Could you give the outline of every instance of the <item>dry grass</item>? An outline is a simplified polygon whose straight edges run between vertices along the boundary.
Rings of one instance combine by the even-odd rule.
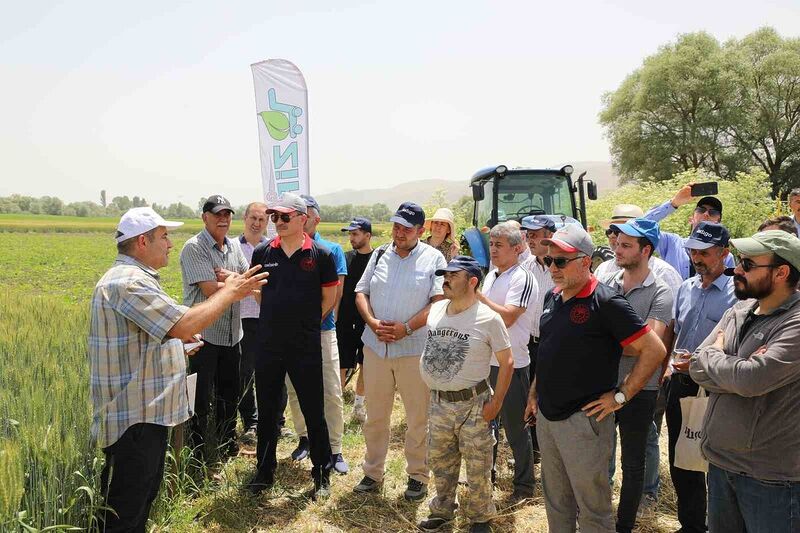
[[[254,458],[243,455],[223,466],[210,489],[198,498],[178,504],[165,522],[154,527],[152,531],[205,532],[332,532],[415,531],[415,525],[427,516],[427,501],[416,503],[406,502],[403,497],[406,480],[403,441],[405,427],[401,402],[397,398],[392,421],[392,435],[382,495],[362,495],[351,492],[363,475],[360,466],[365,449],[360,427],[353,423],[347,424],[344,441],[345,456],[352,469],[346,477],[331,473],[331,499],[322,503],[312,502],[309,496],[312,485],[309,474],[310,462],[306,460],[300,464],[291,461],[290,454],[296,444],[296,439],[281,439],[278,450],[279,464],[275,488],[254,499],[239,489],[254,471]],[[493,531],[547,532],[543,498],[538,487],[534,498],[526,505],[511,506],[508,500],[512,489],[511,480],[513,473],[506,464],[511,452],[505,444],[501,446],[499,481],[493,496],[499,513],[493,523]],[[637,530],[644,533],[666,533],[677,529],[674,492],[666,468],[666,430],[662,438],[662,481],[659,505],[655,513],[641,521]],[[465,531],[470,524],[460,514],[454,531]],[[352,403],[352,392],[347,390],[345,407],[348,421]],[[615,481],[615,499],[618,495],[620,470],[619,461]],[[458,499],[468,498],[468,490],[461,486]]]

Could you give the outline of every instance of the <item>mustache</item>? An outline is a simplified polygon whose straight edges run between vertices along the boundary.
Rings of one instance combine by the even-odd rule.
[[[737,281],[743,284],[743,285],[747,285],[746,277],[738,275],[734,275],[734,281],[737,282]]]

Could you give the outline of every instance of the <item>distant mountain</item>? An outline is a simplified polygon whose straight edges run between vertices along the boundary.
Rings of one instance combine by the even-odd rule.
[[[436,178],[408,181],[390,188],[374,189],[345,189],[332,193],[316,195],[317,201],[323,205],[371,205],[377,203],[383,203],[393,209],[404,201],[412,200],[422,204],[426,203],[437,190],[444,189],[448,202],[455,202],[463,196],[470,194],[467,179],[459,180],[451,180]],[[587,178],[597,182],[600,195],[617,187],[619,179],[614,171],[610,162],[595,161],[573,162],[576,177],[582,172],[587,170]]]

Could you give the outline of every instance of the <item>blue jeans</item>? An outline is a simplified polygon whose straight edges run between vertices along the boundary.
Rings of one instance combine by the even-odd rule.
[[[647,495],[657,500],[660,481],[659,471],[660,459],[659,434],[654,421],[649,431],[646,444],[645,465],[645,474],[643,490],[643,495]]]
[[[792,533],[800,531],[800,482],[776,481],[765,481],[739,474],[732,473],[710,464],[708,473],[709,495],[708,521],[709,533]]]

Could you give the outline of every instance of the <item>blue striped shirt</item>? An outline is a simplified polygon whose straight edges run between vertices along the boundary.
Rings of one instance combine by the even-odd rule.
[[[434,275],[437,269],[444,269],[447,265],[443,255],[436,249],[423,242],[419,242],[404,259],[396,253],[393,244],[388,247],[377,262],[378,252],[373,253],[362,277],[356,286],[355,292],[367,295],[376,319],[407,322],[429,304],[432,297],[443,294],[443,277]],[[419,356],[423,351],[427,336],[427,325],[414,331],[412,335],[391,343],[380,342],[375,334],[368,326],[361,337],[364,344],[380,356],[391,358],[407,356]]]
[[[337,272],[337,276],[347,276],[347,264],[344,252],[341,245],[321,238],[320,233],[316,231],[312,238],[316,242],[324,246],[330,250]],[[321,331],[328,331],[335,330],[335,311],[333,309],[323,320],[321,324]]]

